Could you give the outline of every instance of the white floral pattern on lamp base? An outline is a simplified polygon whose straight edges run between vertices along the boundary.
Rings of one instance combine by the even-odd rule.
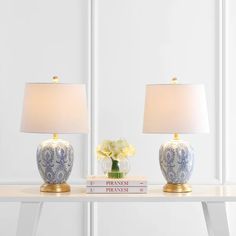
[[[43,142],[38,146],[37,153],[37,161],[39,172],[45,183],[52,184],[61,184],[66,182],[71,172],[73,164],[73,148],[70,144],[70,143],[64,140],[60,139],[50,139]]]
[[[193,149],[188,142],[186,142],[182,140],[172,140],[168,142],[165,142],[167,143],[161,145],[159,152],[159,160],[162,173],[166,179],[167,183],[176,184],[183,184],[187,183],[191,176],[193,170],[194,162],[194,153]]]

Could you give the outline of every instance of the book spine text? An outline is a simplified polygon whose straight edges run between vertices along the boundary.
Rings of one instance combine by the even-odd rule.
[[[117,194],[134,193],[147,193],[147,187],[114,187],[97,187],[87,186],[86,188],[86,192],[89,193],[98,193],[113,194]]]
[[[147,186],[147,182],[146,180],[142,181],[128,180],[88,180],[86,184],[88,186],[105,186],[109,187],[128,186]]]

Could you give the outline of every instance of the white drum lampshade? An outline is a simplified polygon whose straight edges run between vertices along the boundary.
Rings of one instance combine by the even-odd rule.
[[[157,84],[155,85],[147,85],[146,90],[146,95],[144,117],[144,124],[143,129],[144,133],[205,133],[209,132],[208,116],[204,86],[200,84],[199,85],[181,84]]]
[[[22,132],[33,133],[52,133],[50,134],[59,133],[87,133],[88,129],[88,117],[85,86],[84,84],[72,84],[50,83],[27,83],[25,89],[25,94],[24,98],[22,118],[21,129]]]

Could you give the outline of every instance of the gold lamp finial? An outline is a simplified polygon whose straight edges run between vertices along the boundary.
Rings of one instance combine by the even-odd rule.
[[[172,84],[178,84],[178,79],[175,77],[173,77],[171,83]]]
[[[53,76],[53,78],[52,78],[54,83],[58,83],[59,81],[59,77],[57,76]]]

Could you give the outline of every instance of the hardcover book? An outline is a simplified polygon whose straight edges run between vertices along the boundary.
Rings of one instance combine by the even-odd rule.
[[[139,176],[127,177],[120,179],[112,179],[101,176],[90,176],[88,177],[87,178],[86,185],[89,186],[104,186],[108,187],[129,186],[147,186],[147,180],[145,177]]]
[[[99,187],[87,186],[86,189],[86,193],[90,193],[90,194],[94,193],[113,194],[130,194],[134,193],[138,194],[147,193],[147,187],[142,187],[144,186],[138,187],[122,187],[124,186],[118,187]]]

